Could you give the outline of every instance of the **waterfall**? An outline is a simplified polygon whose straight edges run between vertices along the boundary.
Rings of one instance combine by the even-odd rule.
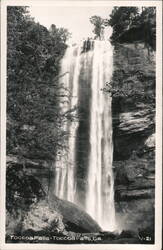
[[[64,85],[63,97],[65,94],[65,99],[60,102],[60,106],[62,114],[63,115],[67,113],[71,113],[71,119],[69,120],[65,119],[62,123],[62,128],[68,135],[68,140],[64,142],[65,149],[63,146],[63,149],[58,151],[55,164],[55,194],[60,198],[74,202],[75,198],[75,190],[76,192],[75,183],[75,150],[76,132],[78,124],[76,117],[77,117],[78,92],[78,82],[80,71],[80,47],[77,48],[72,46],[68,48],[66,53],[61,63],[61,74],[65,75],[61,79],[60,83]],[[67,89],[69,93],[65,93],[65,89]]]
[[[100,91],[104,86],[104,82],[111,80],[112,72],[112,48],[109,42],[105,41],[96,41],[94,48],[93,64],[92,75],[92,80],[91,84],[92,90],[91,116],[90,127],[90,143],[91,147],[90,154],[88,170],[88,189],[86,203],[86,208],[87,212],[102,226],[103,229],[115,230],[115,219],[114,196],[114,181],[112,169],[112,157],[113,153],[112,132],[112,124],[111,101],[111,97],[107,94]]]
[[[112,121],[111,98],[108,94],[103,92],[102,89],[106,82],[110,81],[112,76],[112,58],[113,54],[112,47],[109,41],[94,41],[94,46],[93,50],[82,53],[81,45],[68,48],[61,65],[61,74],[68,73],[64,75],[61,81],[70,92],[70,97],[61,102],[61,109],[63,113],[74,108],[79,105],[80,107],[80,98],[87,98],[91,101],[89,106],[85,108],[89,109],[89,125],[88,123],[89,130],[87,143],[90,150],[87,151],[88,161],[87,165],[82,167],[86,169],[86,172],[84,180],[85,190],[85,201],[77,201],[75,194],[80,192],[79,188],[76,188],[77,179],[78,177],[76,173],[79,163],[76,159],[76,152],[79,146],[77,144],[78,140],[77,135],[80,137],[80,132],[77,133],[80,122],[80,120],[70,121],[66,121],[63,124],[63,129],[69,134],[68,139],[66,142],[67,149],[63,149],[58,152],[55,167],[55,194],[59,197],[73,202],[82,207],[84,203],[84,208],[99,224],[102,228],[111,231],[115,230],[115,218],[114,195],[114,180],[112,166],[113,149],[112,136]],[[81,83],[83,88],[88,89],[88,97],[82,96],[81,89]],[[74,115],[78,115],[79,109],[74,109]],[[83,115],[82,119],[84,119],[84,113]]]

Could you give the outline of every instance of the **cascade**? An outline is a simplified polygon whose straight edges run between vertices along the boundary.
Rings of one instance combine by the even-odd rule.
[[[86,203],[86,210],[102,227],[104,229],[115,230],[115,219],[114,196],[114,181],[112,169],[112,157],[113,153],[112,132],[112,124],[111,101],[111,97],[107,93],[103,93],[101,90],[106,82],[111,80],[112,72],[112,47],[108,41],[96,41],[94,47],[94,52],[92,70],[92,80],[91,84],[92,92],[91,115],[90,124],[90,143],[91,147],[89,160],[88,173],[88,185]]]
[[[94,41],[94,45],[91,51],[89,51],[82,53],[81,45],[68,47],[67,51],[62,61],[61,68],[61,74],[66,73],[61,80],[65,87],[69,89],[71,96],[61,103],[61,109],[63,113],[73,109],[79,105],[79,95],[81,99],[80,87],[82,75],[85,74],[85,78],[90,87],[90,106],[88,107],[90,116],[89,119],[89,136],[88,141],[90,149],[88,152],[88,163],[86,167],[87,173],[85,177],[86,182],[85,191],[85,205],[84,209],[96,220],[103,229],[112,231],[116,229],[115,222],[114,191],[114,179],[112,167],[113,148],[112,137],[112,121],[111,98],[109,95],[101,90],[104,87],[105,83],[110,81],[112,76],[112,58],[113,54],[112,47],[109,41]],[[77,178],[76,173],[77,163],[76,159],[77,141],[77,133],[80,120],[78,121],[68,121],[63,124],[64,131],[67,131],[69,135],[66,143],[68,150],[64,149],[59,152],[57,158],[55,165],[55,194],[59,197],[70,201],[76,203],[80,206],[76,199],[76,193],[81,192],[76,187]],[[78,109],[75,109],[74,115],[78,115]]]
[[[63,149],[58,151],[55,164],[55,194],[60,198],[68,200],[74,203],[75,195],[75,144],[76,132],[78,124],[77,119],[74,118],[71,122],[66,120],[62,122],[62,128],[68,135],[68,139],[65,143]],[[60,106],[62,114],[67,114],[65,113],[72,109],[71,115],[75,117],[77,116],[78,92],[78,81],[80,70],[80,47],[76,48],[70,46],[67,50],[65,55],[61,63],[61,76],[63,73],[63,77],[61,79],[61,85],[64,84],[64,89],[68,89],[68,93],[66,97],[65,91],[63,91],[63,97],[65,94],[65,99],[60,102]],[[71,150],[66,151],[70,148]]]

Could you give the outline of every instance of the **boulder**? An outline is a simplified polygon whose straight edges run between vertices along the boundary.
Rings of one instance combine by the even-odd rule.
[[[95,233],[101,231],[103,231],[102,230],[95,220],[94,221],[90,215],[89,215],[83,210],[73,203],[72,203],[68,201],[59,199],[55,196],[54,196],[49,199],[51,206],[52,207],[54,207],[63,217],[63,221],[65,225],[65,229],[68,231],[71,231],[79,233],[79,232],[83,233],[87,233],[87,232],[91,233],[91,232]]]
[[[43,199],[37,202],[35,202],[29,207],[28,211],[24,211],[20,209],[12,214],[7,211],[7,220],[6,229],[7,235],[12,234],[20,234],[24,235],[28,233],[30,235],[35,235],[40,234],[38,235],[59,234],[65,234],[74,232],[77,233],[94,233],[102,231],[99,225],[85,212],[73,203],[64,200],[58,199],[55,195],[51,200]]]

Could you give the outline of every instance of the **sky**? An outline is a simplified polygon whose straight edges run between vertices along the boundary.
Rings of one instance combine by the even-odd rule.
[[[72,41],[78,41],[82,39],[86,39],[88,37],[92,37],[95,35],[92,33],[93,27],[94,26],[90,23],[89,18],[94,15],[97,15],[102,17],[103,18],[109,18],[109,16],[112,10],[112,7],[106,6],[101,6],[103,7],[97,6],[98,7],[84,6],[30,6],[29,9],[31,16],[34,17],[36,22],[38,22],[48,28],[48,30],[51,25],[51,24],[55,24],[58,28],[60,27],[67,28],[72,35]]]

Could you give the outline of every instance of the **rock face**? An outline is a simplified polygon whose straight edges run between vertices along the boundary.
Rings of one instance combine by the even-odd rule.
[[[114,58],[113,87],[128,94],[125,96],[113,96],[112,107],[113,105],[113,130],[114,152],[113,163],[115,175],[115,195],[117,218],[119,225],[122,229],[133,229],[137,232],[139,228],[149,228],[150,234],[152,235],[154,228],[154,207],[155,185],[155,108],[155,57],[154,53],[149,53],[142,43],[137,43],[131,44],[119,44],[115,45]]]

